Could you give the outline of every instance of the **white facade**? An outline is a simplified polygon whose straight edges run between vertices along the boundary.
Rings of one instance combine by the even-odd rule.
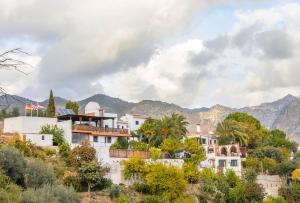
[[[126,115],[121,117],[121,120],[127,123],[128,125],[128,129],[131,131],[135,131],[139,129],[144,122],[145,122],[146,118],[145,118],[140,115],[136,115],[126,114]]]
[[[53,146],[53,135],[51,134],[41,134],[25,133],[27,134],[23,134],[23,139],[28,140],[32,141],[30,142],[32,143],[39,146],[44,147],[49,147]]]
[[[55,118],[37,117],[33,117],[19,116],[21,117],[6,118],[4,121],[4,130],[2,130],[6,133],[19,133],[21,134],[32,133],[36,134],[40,132],[42,126],[49,125],[53,125],[57,124],[57,119]]]

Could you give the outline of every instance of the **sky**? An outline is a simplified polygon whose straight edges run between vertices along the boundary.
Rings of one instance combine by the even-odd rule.
[[[220,104],[232,107],[242,107],[276,100],[288,94],[300,96],[300,58],[298,54],[300,50],[300,0],[223,0],[163,0],[91,0],[87,1],[75,0],[0,0],[0,52],[16,48],[20,48],[30,54],[13,56],[31,65],[23,67],[28,76],[16,71],[2,70],[0,74],[0,84],[9,94],[15,94],[38,100],[48,98],[49,90],[53,89],[55,95],[69,99],[78,100],[100,93],[134,102],[147,99],[164,101],[192,108]]]

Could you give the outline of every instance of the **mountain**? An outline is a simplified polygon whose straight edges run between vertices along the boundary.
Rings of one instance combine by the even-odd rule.
[[[134,114],[140,114],[146,117],[160,118],[166,115],[171,115],[173,112],[181,114],[187,118],[187,120],[190,124],[188,128],[191,131],[195,131],[196,124],[200,124],[203,131],[213,131],[218,122],[222,121],[228,114],[239,111],[249,114],[257,118],[265,126],[270,129],[278,128],[283,130],[288,134],[290,138],[300,143],[300,99],[292,95],[288,95],[280,99],[273,102],[265,103],[255,106],[239,108],[231,108],[217,104],[209,108],[206,107],[193,109],[183,108],[175,104],[159,101],[145,100],[135,103],[129,102],[102,94],[97,94],[82,100],[78,101],[80,108],[80,112],[84,112],[85,105],[91,101],[98,102],[102,108],[104,108],[106,112],[113,112],[121,116],[127,113]],[[6,107],[10,110],[15,107],[20,109],[20,112],[24,112],[24,105],[30,103],[34,103],[37,101],[17,96],[9,95],[5,97],[1,95],[0,100],[0,108]],[[60,97],[55,97],[55,102],[57,107],[64,107],[67,100]],[[46,100],[39,103],[43,106],[47,106],[49,100]]]

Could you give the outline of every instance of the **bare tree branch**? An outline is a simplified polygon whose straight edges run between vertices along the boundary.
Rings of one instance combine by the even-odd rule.
[[[25,75],[27,75],[31,73],[27,73],[25,70],[26,67],[32,67],[31,65],[23,61],[21,61],[15,58],[14,55],[18,54],[19,55],[30,55],[26,52],[22,51],[22,49],[20,48],[16,48],[4,52],[1,54],[0,55],[0,70],[9,70],[17,71]],[[0,86],[0,100],[5,100],[0,103],[0,108],[5,109],[9,108],[10,105],[8,101],[8,97],[10,97],[20,102],[25,103],[14,96],[7,93],[4,88]]]

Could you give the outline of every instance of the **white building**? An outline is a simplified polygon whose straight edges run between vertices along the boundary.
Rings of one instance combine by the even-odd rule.
[[[126,123],[127,123],[129,131],[134,131],[138,130],[145,121],[146,119],[147,118],[143,116],[138,114],[126,114],[126,115],[121,117],[121,120]]]
[[[239,145],[240,144],[220,145],[219,145],[217,137],[211,132],[202,132],[200,126],[201,125],[197,125],[197,132],[189,133],[188,137],[191,138],[197,138],[198,140],[202,145],[205,150],[206,154],[206,160],[202,162],[201,162],[200,166],[201,168],[205,167],[209,167],[213,168],[215,172],[224,172],[230,169],[237,173],[235,174],[241,175],[242,166],[241,165],[241,161],[243,153]]]
[[[84,142],[88,141],[96,150],[97,158],[105,163],[110,163],[109,151],[109,147],[116,141],[118,137],[122,137],[129,138],[129,132],[127,128],[117,128],[118,119],[117,118],[117,114],[109,113],[104,112],[97,103],[91,102],[86,107],[85,111],[86,113],[82,115],[68,114],[64,115],[60,115],[56,118],[36,117],[29,117],[23,116],[4,119],[4,133],[18,133],[23,139],[28,140],[39,146],[53,146],[53,139],[52,135],[39,134],[42,126],[49,125],[55,125],[64,130],[64,139],[72,148]]]
[[[52,146],[53,146],[53,136],[48,134],[42,134],[40,133],[41,129],[41,127],[48,124],[50,125],[54,125],[58,122],[56,118],[32,117],[31,117],[19,116],[21,117],[7,118],[4,121],[4,125],[3,132],[6,133],[18,133],[24,141],[25,140],[29,140],[34,144],[45,147]]]

